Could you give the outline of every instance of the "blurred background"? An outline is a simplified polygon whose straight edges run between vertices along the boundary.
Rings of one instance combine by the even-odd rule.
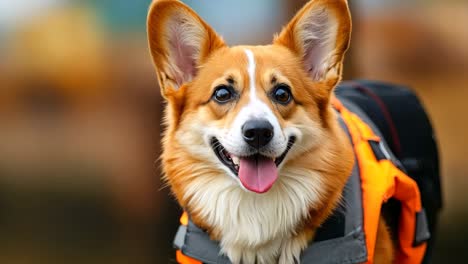
[[[162,103],[147,46],[145,21],[150,0],[18,0],[0,2],[0,263],[174,263],[172,239],[178,224],[179,209],[162,182],[157,161],[161,129],[160,124]],[[468,207],[466,191],[468,186],[468,118],[462,109],[468,99],[468,1],[349,0],[353,14],[354,28],[351,47],[346,60],[345,79],[363,78],[388,81],[413,87],[421,98],[431,116],[438,136],[442,162],[442,177],[444,202],[434,254],[434,263],[468,262]],[[302,0],[245,0],[186,1],[231,44],[266,44],[306,1]]]

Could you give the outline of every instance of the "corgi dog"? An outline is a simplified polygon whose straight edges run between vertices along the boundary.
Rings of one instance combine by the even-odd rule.
[[[227,256],[232,263],[294,263],[300,259],[301,253],[313,239],[317,229],[337,207],[354,163],[353,149],[345,132],[340,126],[331,103],[334,88],[341,79],[344,55],[350,43],[351,22],[347,0],[312,0],[306,4],[273,40],[270,46],[227,46],[221,37],[189,7],[177,0],[157,0],[152,3],[148,17],[148,32],[149,44],[161,92],[167,103],[164,120],[166,128],[162,142],[163,146],[162,161],[164,177],[180,205],[190,216],[191,221],[209,234],[211,239],[219,242],[221,253]],[[393,250],[389,233],[383,221],[379,228],[374,259],[376,263],[391,263]]]

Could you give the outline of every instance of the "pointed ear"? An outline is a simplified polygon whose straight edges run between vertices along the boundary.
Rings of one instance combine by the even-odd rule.
[[[338,82],[341,77],[341,71],[344,54],[348,47],[351,30],[351,20],[346,0],[312,0],[303,7],[275,39],[273,43],[285,46],[302,58],[304,68],[308,72],[310,77],[316,81],[333,81],[332,77]]]
[[[192,10],[184,4],[175,0],[161,0],[152,2],[149,12],[147,23],[147,30],[150,50],[156,69],[158,80],[164,96],[171,90],[176,90],[186,83],[191,81],[197,73],[197,69],[209,55],[213,51],[225,45],[222,39]]]

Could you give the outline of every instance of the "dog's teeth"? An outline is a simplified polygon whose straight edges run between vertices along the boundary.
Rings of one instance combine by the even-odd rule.
[[[234,164],[238,165],[240,161],[239,162],[239,157],[235,156],[233,156],[231,157]]]

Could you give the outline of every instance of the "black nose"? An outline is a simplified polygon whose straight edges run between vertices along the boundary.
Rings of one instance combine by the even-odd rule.
[[[266,145],[270,142],[274,134],[274,130],[272,125],[267,120],[263,119],[253,119],[255,120],[250,120],[245,123],[242,127],[242,132],[244,140],[251,146],[257,149]]]

